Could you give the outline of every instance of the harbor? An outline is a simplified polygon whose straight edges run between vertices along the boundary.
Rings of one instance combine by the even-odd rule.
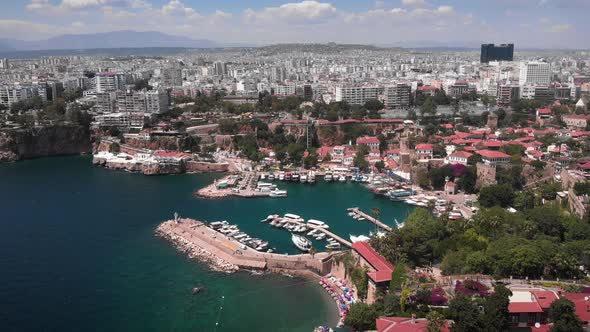
[[[312,271],[322,274],[326,274],[330,264],[328,263],[334,253],[297,254],[293,255],[262,252],[247,246],[234,238],[218,231],[205,223],[194,219],[179,218],[163,222],[156,229],[156,234],[160,237],[170,241],[176,248],[190,257],[198,260],[210,266],[215,270],[230,273],[236,272],[238,269],[263,270],[294,273]]]

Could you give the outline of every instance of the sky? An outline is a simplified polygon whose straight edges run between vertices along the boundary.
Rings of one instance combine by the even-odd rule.
[[[24,40],[38,40],[64,34],[94,33],[123,30],[156,31],[199,39],[209,39],[217,42],[259,45],[298,42],[302,43],[321,42],[354,43],[406,46],[434,42],[450,46],[460,46],[465,43],[476,45],[480,43],[515,43],[517,48],[590,48],[590,15],[590,0],[380,0],[374,1],[352,0],[307,0],[303,1],[243,0],[3,0],[0,16],[0,37]]]

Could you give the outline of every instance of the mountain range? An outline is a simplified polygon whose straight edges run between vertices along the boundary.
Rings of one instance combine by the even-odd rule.
[[[145,32],[131,31],[127,30],[102,33],[86,34],[71,34],[58,36],[43,40],[29,41],[25,41],[13,39],[0,39],[0,52],[24,51],[80,49],[132,48],[167,47],[200,48],[211,48],[224,46],[210,40],[204,39],[194,39],[187,37],[170,35],[153,31]]]

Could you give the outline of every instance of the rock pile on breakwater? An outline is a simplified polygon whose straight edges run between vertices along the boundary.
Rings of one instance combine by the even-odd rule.
[[[171,232],[169,227],[166,224],[168,223],[162,223],[156,230],[156,234],[160,237],[170,242],[176,249],[185,254],[190,258],[197,260],[206,264],[213,270],[216,271],[230,273],[238,272],[239,267],[224,260],[196,245],[195,243],[188,240]]]

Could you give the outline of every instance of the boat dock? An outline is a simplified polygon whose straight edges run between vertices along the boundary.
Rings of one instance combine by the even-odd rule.
[[[307,254],[290,255],[257,251],[244,245],[236,240],[207,226],[207,224],[198,220],[181,218],[181,219],[165,221],[157,227],[156,234],[169,241],[179,250],[191,257],[207,263],[213,270],[228,272],[234,272],[241,268],[250,269],[264,269],[274,271],[290,271],[294,273],[314,271],[320,274],[328,273],[331,266],[331,258],[338,252],[332,253],[320,252],[313,255]]]
[[[357,207],[352,207],[354,208],[348,208],[347,211],[355,213],[363,217],[367,220],[371,222],[381,228],[387,231],[391,231],[394,229],[393,228],[385,224],[377,219],[362,211]]]
[[[313,225],[308,223],[302,222],[287,218],[280,218],[280,219],[284,220],[288,223],[305,226],[308,228],[314,229],[324,233],[326,236],[334,238],[337,241],[342,244],[348,246],[346,247],[352,248],[352,243],[337,235],[333,233],[325,228]]]

